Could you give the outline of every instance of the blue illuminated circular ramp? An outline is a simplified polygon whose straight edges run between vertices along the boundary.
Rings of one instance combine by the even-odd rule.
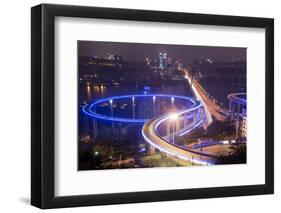
[[[87,115],[93,118],[97,119],[110,121],[115,122],[142,123],[144,124],[142,128],[142,135],[145,140],[150,144],[159,150],[167,154],[181,159],[199,164],[206,165],[210,165],[214,163],[211,160],[211,156],[205,155],[192,150],[185,149],[176,145],[171,143],[171,139],[170,135],[163,136],[159,135],[158,127],[166,122],[170,122],[171,117],[171,113],[163,114],[150,119],[117,117],[113,116],[113,112],[111,116],[101,114],[96,112],[96,107],[103,103],[107,103],[112,107],[115,101],[127,99],[131,99],[132,103],[138,98],[150,98],[154,101],[158,98],[170,98],[172,102],[177,99],[186,101],[190,104],[184,109],[173,111],[172,114],[178,118],[181,122],[185,119],[193,118],[194,121],[173,133],[173,135],[181,136],[188,133],[194,129],[200,126],[203,122],[205,115],[202,104],[198,101],[190,97],[184,96],[165,94],[136,94],[132,95],[126,95],[110,97],[100,99],[96,100],[92,103],[84,105],[82,111]]]
[[[112,105],[115,102],[113,101],[128,99],[134,100],[138,98],[152,98],[152,100],[158,98],[168,98],[175,99],[184,100],[190,103],[191,107],[195,107],[199,105],[199,102],[190,97],[184,96],[175,95],[163,94],[136,94],[132,95],[128,95],[116,96],[104,98],[99,99],[94,101],[93,103],[87,104],[82,107],[82,111],[87,115],[93,118],[109,121],[123,122],[134,123],[144,123],[148,121],[150,119],[136,118],[131,118],[119,117],[101,114],[96,112],[95,110],[97,106],[104,103],[108,103]]]
[[[245,93],[232,93],[227,96],[229,100],[235,103],[245,105],[247,104],[247,94]]]

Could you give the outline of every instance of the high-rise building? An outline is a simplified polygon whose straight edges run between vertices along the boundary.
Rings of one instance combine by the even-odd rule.
[[[172,66],[172,62],[173,63],[172,57],[168,57],[167,62],[168,66]]]
[[[159,68],[162,69],[164,68],[163,63],[163,55],[161,51],[159,54]]]
[[[168,65],[167,57],[167,53],[163,53],[163,68],[166,69],[167,69],[167,63]]]
[[[175,68],[178,70],[182,70],[183,68],[182,64],[180,60],[177,60],[175,63]]]

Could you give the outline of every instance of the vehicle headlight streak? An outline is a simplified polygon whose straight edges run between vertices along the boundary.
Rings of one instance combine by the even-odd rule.
[[[196,124],[189,126],[182,132],[180,132],[179,136],[182,136],[188,133],[202,124],[204,116],[199,117],[199,109],[203,107],[200,102],[190,97],[174,95],[160,94],[135,94],[133,95],[127,95],[117,96],[99,99],[90,104],[87,104],[82,107],[82,111],[87,115],[93,118],[110,121],[133,123],[146,123],[150,121],[150,119],[128,118],[124,118],[104,115],[96,112],[94,110],[99,104],[108,102],[111,106],[116,100],[125,99],[130,99],[135,101],[137,99],[135,98],[151,97],[154,103],[158,97],[166,98],[185,100],[192,104],[186,109],[179,111],[174,112],[176,117],[179,117],[184,114],[193,112],[197,112],[196,119]],[[156,144],[147,137],[144,133],[144,129],[142,127],[142,135],[145,140],[150,144],[159,150],[169,155],[198,164],[207,165],[211,165],[214,164],[210,161],[199,159],[178,154],[176,154]],[[161,116],[159,120],[154,127],[156,133],[159,125],[169,119],[169,114],[164,114],[166,115]],[[189,115],[188,119],[189,117],[193,115]]]
[[[199,93],[194,85],[193,85],[191,80],[189,76],[186,73],[185,77],[188,81],[190,86],[191,86],[191,88],[195,95],[197,99],[201,101],[201,102],[204,107],[206,116],[206,121],[207,119],[208,124],[211,124],[213,120],[210,112],[209,112],[207,107],[206,104],[201,97],[200,93]]]
[[[150,140],[144,133],[144,131],[142,128],[142,135],[144,138],[148,143],[156,148],[161,151],[171,156],[175,157],[188,161],[198,164],[203,165],[213,165],[213,162],[205,160],[202,160],[200,159],[187,157],[179,154],[175,154],[166,149],[162,148],[162,147],[157,145]]]
[[[150,139],[147,136],[144,132],[144,127],[142,130],[142,135],[147,142],[159,150],[169,155],[201,165],[213,165],[214,163],[213,161],[209,160],[205,160],[198,158],[185,156],[180,154],[176,154],[160,146],[155,143]],[[197,122],[193,125],[192,125],[179,134],[179,136],[182,136],[190,132],[194,129],[200,126],[203,122],[204,118],[204,113],[200,118],[198,110],[199,109],[203,107],[201,103],[197,102],[198,104],[197,106],[184,110],[174,113],[174,116],[177,117],[186,113],[195,112],[196,112],[197,109],[197,115],[196,114]],[[167,143],[171,143],[160,136],[157,130],[159,126],[160,125],[166,121],[170,119],[170,114],[166,114],[162,116],[161,116],[157,122],[154,127],[154,131],[155,131],[159,138],[161,138],[167,142]],[[194,115],[189,116],[189,118]],[[192,152],[195,153],[197,152]],[[199,154],[201,153],[196,153]]]

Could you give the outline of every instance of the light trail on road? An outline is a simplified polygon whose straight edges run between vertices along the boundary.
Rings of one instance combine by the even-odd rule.
[[[136,98],[144,98],[142,97],[150,98],[154,101],[160,97],[164,98],[179,99],[184,100],[189,102],[190,104],[187,109],[175,111],[173,113],[176,119],[183,115],[184,119],[189,119],[193,118],[197,122],[192,123],[177,131],[173,134],[180,136],[187,134],[194,129],[198,127],[203,123],[203,119],[205,114],[200,110],[203,107],[200,101],[198,101],[190,97],[174,95],[160,94],[135,94],[133,95],[127,95],[110,97],[99,99],[90,104],[87,104],[82,107],[82,111],[87,115],[93,118],[98,119],[112,121],[123,122],[144,123],[142,130],[142,136],[146,141],[157,149],[167,154],[178,158],[184,160],[203,165],[212,165],[211,156],[204,154],[191,150],[185,149],[176,145],[170,143],[169,139],[162,137],[158,134],[157,129],[161,123],[165,122],[170,118],[170,114],[166,114],[150,119],[124,118],[111,116],[100,114],[95,111],[95,107],[103,103],[109,103],[111,106],[115,100],[126,99],[130,98],[135,101]],[[196,116],[194,118],[192,113],[196,113]]]
[[[205,113],[207,124],[207,126],[211,124],[213,121],[213,119],[211,113],[210,113],[206,103],[205,102],[201,96],[197,89],[192,82],[192,81],[188,74],[187,70],[184,70],[185,74],[185,79],[187,79],[189,84],[195,95],[198,101],[199,99],[204,107]]]

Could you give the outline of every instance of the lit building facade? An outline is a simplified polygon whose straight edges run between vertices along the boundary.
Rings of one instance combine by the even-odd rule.
[[[236,139],[243,137],[242,138],[248,137],[247,136],[247,113],[246,102],[247,104],[246,97],[246,93],[233,93],[229,95],[228,94],[229,104],[229,113],[230,119],[232,123],[235,127],[236,133]]]
[[[164,68],[163,61],[163,55],[160,51],[159,56],[159,68],[162,69]]]

